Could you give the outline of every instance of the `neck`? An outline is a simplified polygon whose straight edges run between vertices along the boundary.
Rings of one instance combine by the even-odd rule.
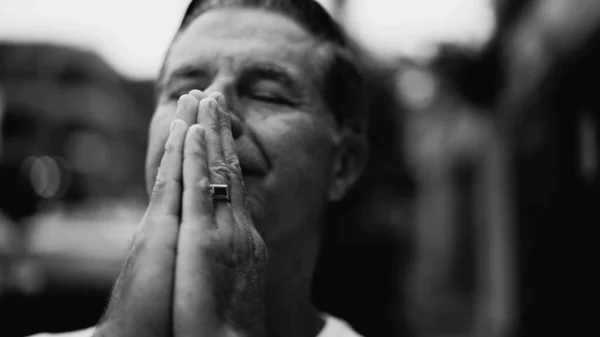
[[[278,252],[271,255],[269,261],[269,272],[266,293],[266,315],[267,337],[273,337],[287,336],[294,337],[316,337],[324,326],[324,322],[319,312],[313,304],[311,298],[312,278],[317,257],[319,244],[319,240],[312,236],[310,239],[304,240],[293,239],[294,242],[285,242],[268,249]]]

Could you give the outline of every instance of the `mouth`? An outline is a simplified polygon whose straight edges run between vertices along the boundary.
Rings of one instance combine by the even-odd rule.
[[[265,157],[257,146],[251,142],[244,141],[236,143],[237,152],[242,172],[243,177],[250,176],[263,176],[267,174],[269,170],[269,167]]]
[[[241,164],[242,176],[245,177],[260,177],[266,175],[266,172],[260,168],[253,164],[252,164],[246,163],[248,164]]]

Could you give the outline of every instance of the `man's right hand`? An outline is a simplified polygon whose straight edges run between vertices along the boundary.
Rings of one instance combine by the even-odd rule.
[[[176,119],[172,122],[170,131],[156,181],[147,210],[135,233],[131,247],[114,288],[108,308],[94,335],[99,337],[138,336],[170,336],[172,329],[172,303],[176,254],[181,207],[182,188],[181,186],[184,143],[189,124],[180,119]],[[190,115],[194,106],[179,103],[177,115]]]
[[[246,193],[233,138],[229,116],[221,108],[226,105],[223,96],[215,93],[208,98],[201,92],[193,92],[179,100],[175,119],[172,123],[148,209],[135,234],[132,246],[114,288],[107,312],[93,336],[170,336],[183,337],[200,335],[215,336],[264,336],[264,273],[267,261],[267,251],[264,242],[254,227],[245,197]],[[209,188],[209,182],[229,185],[231,201],[214,203]]]

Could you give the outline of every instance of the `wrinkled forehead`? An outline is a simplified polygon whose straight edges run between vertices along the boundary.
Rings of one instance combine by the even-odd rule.
[[[192,21],[176,38],[165,61],[164,75],[168,75],[177,69],[209,64],[235,68],[249,62],[266,62],[277,63],[299,76],[317,76],[324,62],[323,44],[300,25],[290,18],[281,14],[267,10],[248,8],[217,8],[205,12]]]

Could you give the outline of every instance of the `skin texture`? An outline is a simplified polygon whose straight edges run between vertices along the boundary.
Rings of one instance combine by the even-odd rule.
[[[315,336],[324,325],[310,300],[311,280],[319,245],[323,214],[328,202],[340,198],[359,176],[364,166],[366,147],[337,127],[323,100],[323,60],[319,42],[292,20],[274,13],[250,9],[214,9],[195,19],[175,40],[166,59],[158,104],[151,123],[147,162],[147,177],[151,201],[146,215],[140,224],[127,260],[115,287],[109,309],[95,336],[159,336],[176,335]],[[231,204],[219,202],[214,208],[206,187],[208,183],[229,183],[232,196]]]

